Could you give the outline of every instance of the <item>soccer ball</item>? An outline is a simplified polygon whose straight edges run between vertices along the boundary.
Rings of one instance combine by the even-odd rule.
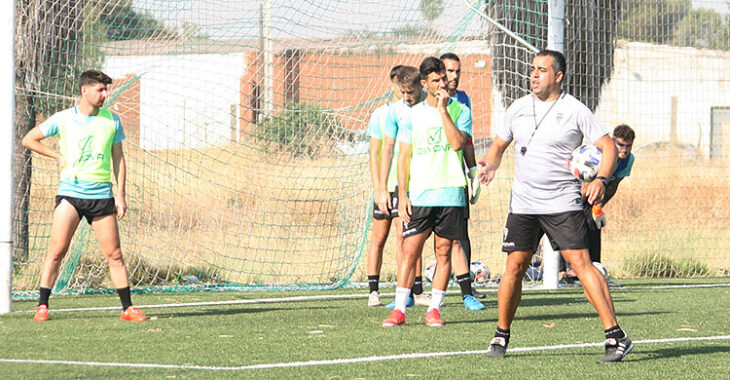
[[[479,261],[475,261],[470,264],[470,271],[471,281],[475,284],[485,284],[490,279],[491,275],[490,270],[487,265]]]
[[[530,265],[532,266],[529,266],[524,276],[525,280],[533,282],[540,281],[542,280],[543,276],[543,269],[538,266]]]
[[[425,278],[428,282],[432,282],[434,277],[436,268],[437,262],[436,260],[431,260],[426,266],[423,272]]]
[[[602,155],[602,151],[596,145],[582,145],[573,151],[569,166],[571,174],[582,181],[589,182],[595,178],[598,172]]]
[[[606,268],[601,263],[597,262],[593,262],[594,267],[596,267],[603,276],[608,280],[608,273]]]

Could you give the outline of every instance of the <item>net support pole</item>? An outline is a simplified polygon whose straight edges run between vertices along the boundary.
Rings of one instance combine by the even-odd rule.
[[[558,51],[564,54],[564,38],[565,16],[565,0],[549,0],[548,4],[548,49]],[[559,262],[560,252],[553,250],[548,238],[545,234],[542,239],[543,271],[543,288],[548,289],[558,289]]]
[[[549,0],[548,15],[548,49],[558,51],[564,54],[564,41],[565,19],[565,0]]]
[[[12,224],[13,204],[13,163],[15,134],[14,129],[15,108],[14,103],[15,71],[14,50],[16,1],[2,1],[0,7],[0,46],[0,50],[6,53],[0,53],[0,113],[6,121],[0,123],[0,129],[2,133],[0,137],[0,174],[3,178],[0,182],[0,314],[5,314],[12,311],[12,272],[13,232]]]
[[[264,115],[267,117],[273,116],[274,110],[274,82],[273,78],[274,74],[274,59],[272,33],[272,0],[264,0],[263,5],[263,59],[264,63],[263,70],[263,103]]]

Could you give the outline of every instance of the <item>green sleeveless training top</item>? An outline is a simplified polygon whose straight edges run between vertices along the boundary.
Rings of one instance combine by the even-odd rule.
[[[412,116],[412,154],[410,170],[409,192],[418,193],[427,190],[443,188],[462,187],[466,186],[466,181],[462,166],[462,150],[454,151],[449,143],[442,123],[440,114],[437,108],[425,107],[423,102],[413,108]],[[453,122],[456,123],[465,105],[459,102],[452,101],[447,107],[448,112]]]
[[[111,168],[112,154],[112,148],[115,136],[115,124],[112,113],[107,109],[99,109],[98,113],[92,122],[85,125],[74,123],[72,112],[65,112],[58,122],[58,138],[61,154],[66,166],[61,173],[61,178],[75,180],[81,180],[95,182],[111,182],[112,174]]]

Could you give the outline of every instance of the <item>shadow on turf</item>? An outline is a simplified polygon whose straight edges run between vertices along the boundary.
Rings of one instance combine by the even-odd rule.
[[[629,355],[626,357],[625,362],[635,362],[677,358],[687,356],[691,356],[711,354],[717,353],[730,352],[730,346],[724,345],[702,346],[704,347],[685,347],[663,348],[654,350],[644,349],[645,344],[637,344]],[[536,351],[534,352],[523,352],[513,353],[514,356],[599,356],[601,355],[591,352],[578,353],[566,351]]]
[[[587,300],[584,296],[566,297],[537,297],[533,294],[528,297],[523,297],[520,303],[519,307],[561,306],[567,306],[588,304]],[[620,297],[613,297],[614,304],[623,303],[635,302],[635,299]],[[497,308],[497,303],[496,299],[480,300],[488,308]],[[463,303],[446,298],[446,304],[449,307],[463,307]]]
[[[641,346],[637,346],[638,350],[635,348],[631,355],[641,356],[643,357],[637,357],[629,356],[628,358],[633,359],[630,361],[642,361],[662,359],[675,358],[679,357],[709,354],[726,352],[730,352],[730,346],[724,345],[712,345],[714,346],[692,347],[683,347],[663,348],[655,350],[645,350],[641,349]]]
[[[283,308],[240,308],[216,309],[200,311],[184,312],[166,312],[160,313],[146,312],[151,316],[155,316],[161,319],[173,317],[190,317],[216,315],[231,315],[256,313],[282,311],[305,310],[330,310],[332,307],[290,307],[286,308],[282,307]]]
[[[524,320],[546,321],[549,320],[553,321],[558,320],[573,319],[598,318],[597,313],[572,313],[550,314],[528,315],[520,315],[519,308],[515,319]],[[493,323],[497,321],[497,317],[495,315],[493,318],[485,319],[472,319],[460,321],[453,321],[453,322],[447,319],[448,324],[470,324],[482,322]],[[617,317],[622,317],[646,315],[668,314],[668,312],[639,312],[635,313],[627,312],[625,313],[617,313]]]

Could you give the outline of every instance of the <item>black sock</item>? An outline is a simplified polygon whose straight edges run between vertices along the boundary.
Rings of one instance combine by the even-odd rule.
[[[38,305],[44,305],[48,306],[49,298],[52,290],[53,289],[44,287],[40,287],[40,294],[39,301]]]
[[[456,280],[460,287],[462,295],[463,298],[467,296],[468,295],[473,295],[471,289],[471,280],[469,272],[464,274],[456,276]]]
[[[128,287],[117,289],[118,294],[122,303],[122,310],[126,310],[128,307],[132,305],[130,292],[130,288],[128,285]]]
[[[370,291],[371,292],[375,291],[379,291],[379,275],[368,275],[368,283]]]
[[[423,293],[422,278],[422,276],[416,276],[414,282],[414,284],[412,288],[412,294],[415,295],[419,295]]]
[[[505,339],[505,344],[506,346],[509,342],[510,338],[510,331],[509,329],[505,330],[501,329],[502,328],[497,327],[494,337],[500,337]]]
[[[608,329],[604,330],[604,332],[606,339],[620,339],[625,337],[625,334],[621,328],[617,325]]]

